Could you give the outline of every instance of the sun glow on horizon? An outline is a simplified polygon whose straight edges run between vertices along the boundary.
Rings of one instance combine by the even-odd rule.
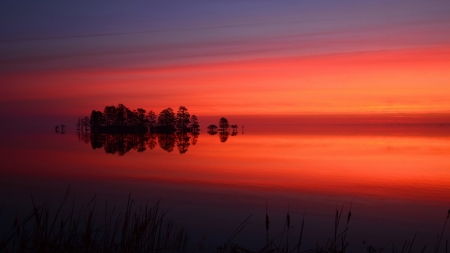
[[[433,113],[448,113],[450,108],[450,100],[448,100],[450,76],[450,47],[436,47],[386,51],[358,52],[298,57],[267,58],[197,64],[167,66],[162,68],[146,68],[98,69],[28,73],[4,75],[3,80],[10,84],[2,93],[2,100],[25,102],[24,108],[33,106],[34,101],[48,100],[50,105],[66,101],[60,106],[47,106],[55,113],[62,110],[71,111],[77,115],[89,113],[93,109],[100,110],[106,105],[122,103],[128,106],[158,111],[168,107],[176,107],[175,102],[186,107],[197,115],[283,115],[326,114]],[[74,105],[82,96],[83,104]]]

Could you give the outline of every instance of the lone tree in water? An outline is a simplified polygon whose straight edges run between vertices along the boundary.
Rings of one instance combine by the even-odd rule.
[[[221,119],[220,117],[219,123],[219,127],[221,130],[222,131],[228,131],[229,125],[229,123],[227,119],[223,117]]]
[[[171,108],[170,107],[166,109],[165,109],[159,113],[157,124],[158,131],[163,132],[174,132],[175,130],[175,125],[176,121],[175,114]]]
[[[190,123],[190,115],[186,107],[182,106],[180,106],[176,116],[176,127],[178,132],[182,132],[183,133],[188,131],[189,130],[188,127]]]

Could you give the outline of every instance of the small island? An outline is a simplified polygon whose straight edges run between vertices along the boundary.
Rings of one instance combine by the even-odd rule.
[[[93,149],[98,149],[103,148],[107,154],[117,154],[121,156],[133,149],[143,153],[147,148],[151,150],[157,145],[167,152],[172,152],[176,147],[181,155],[186,153],[190,145],[195,145],[200,132],[200,127],[197,116],[191,115],[186,107],[180,106],[176,114],[170,107],[163,110],[157,115],[151,110],[147,113],[145,109],[139,108],[135,110],[131,110],[122,104],[118,104],[118,106],[106,106],[103,111],[92,110],[90,117],[87,116],[79,118],[77,124],[77,133],[79,140],[86,143],[90,143]],[[237,125],[230,125],[227,119],[222,117],[219,121],[220,128],[215,125],[210,125],[207,132],[211,135],[219,134],[219,138],[222,143],[226,142],[229,136],[233,136],[237,135]],[[57,126],[54,131],[59,133],[59,129],[63,126]],[[232,130],[230,134],[230,127]]]
[[[219,127],[216,125],[212,124],[207,127],[208,129],[207,133],[211,135],[215,135],[215,134],[219,133],[219,137],[221,142],[223,143],[227,141],[229,134],[230,136],[229,130],[230,126],[232,129],[231,136],[233,136],[237,135],[237,131],[238,127],[237,124],[230,125],[227,119],[223,117],[219,119]]]
[[[186,107],[180,106],[176,114],[171,107],[163,110],[157,116],[151,109],[147,114],[146,110],[139,108],[135,110],[131,110],[122,104],[117,105],[119,106],[105,106],[103,112],[101,111],[92,110],[90,117],[79,118],[77,125],[77,129],[90,129],[90,131],[100,133],[145,133],[149,132],[154,133],[173,133],[177,132],[182,133],[197,133],[200,129],[197,117],[194,115],[191,116]]]

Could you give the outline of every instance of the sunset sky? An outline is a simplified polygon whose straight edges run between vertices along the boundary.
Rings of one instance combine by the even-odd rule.
[[[443,1],[176,1],[93,2],[89,1],[1,1],[0,9],[0,116],[27,115],[36,117],[89,115],[92,109],[102,110],[105,105],[123,104],[132,109],[139,107],[157,112],[168,107],[176,109],[182,104],[196,115],[205,116],[335,115],[423,115],[439,115],[432,119],[437,122],[450,122],[450,65],[450,2]]]

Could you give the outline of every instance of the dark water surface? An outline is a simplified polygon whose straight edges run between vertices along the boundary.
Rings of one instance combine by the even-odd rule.
[[[342,230],[351,204],[352,215],[347,238],[355,251],[368,245],[381,247],[393,241],[399,247],[417,231],[416,252],[426,244],[431,248],[443,226],[450,204],[450,126],[398,125],[381,126],[367,125],[267,125],[263,126],[247,125],[235,135],[210,135],[204,130],[197,136],[132,136],[77,136],[75,130],[68,128],[66,134],[56,134],[50,129],[45,133],[2,133],[0,147],[0,205],[4,205],[0,218],[2,229],[11,226],[16,213],[24,215],[31,211],[31,192],[37,201],[49,198],[57,205],[69,184],[77,204],[85,204],[96,194],[98,203],[125,208],[129,193],[138,205],[157,202],[160,198],[164,208],[169,209],[168,217],[178,225],[185,227],[192,235],[193,241],[205,234],[211,248],[223,244],[244,219],[252,214],[249,224],[234,240],[241,245],[256,250],[264,246],[266,236],[265,223],[266,202],[270,221],[269,236],[274,237],[283,230],[286,214],[290,212],[293,238],[298,238],[302,218],[305,216],[304,247],[314,247],[317,242],[324,244],[334,235],[334,218],[336,206],[340,209],[344,205]],[[443,240],[450,237],[448,227]]]

